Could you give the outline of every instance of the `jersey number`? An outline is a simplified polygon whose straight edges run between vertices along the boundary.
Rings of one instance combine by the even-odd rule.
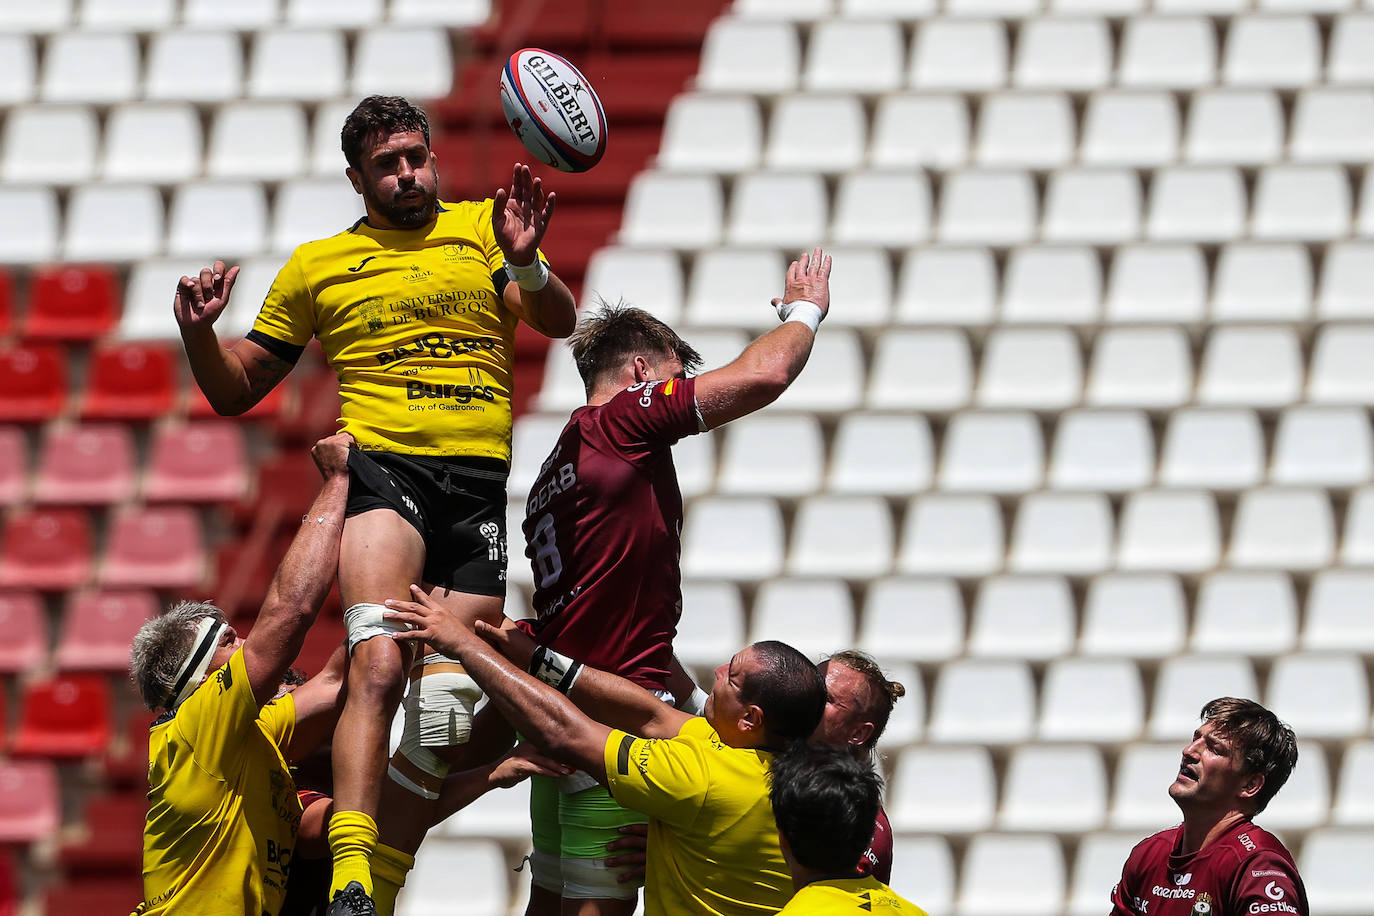
[[[535,574],[540,588],[546,588],[557,582],[563,569],[556,541],[553,516],[547,513],[536,523],[531,544],[535,549],[533,560]]]

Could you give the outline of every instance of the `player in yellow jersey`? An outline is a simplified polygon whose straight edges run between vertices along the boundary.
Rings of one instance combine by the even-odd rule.
[[[298,247],[275,280],[250,335],[225,350],[211,327],[228,300],[238,270],[219,262],[178,284],[174,308],[193,373],[210,403],[223,415],[247,411],[285,376],[313,335],[339,376],[343,429],[356,437],[360,449],[350,463],[354,479],[340,561],[340,586],[351,653],[347,701],[334,741],[335,814],[330,825],[335,894],[358,882],[337,914],[370,913],[368,861],[378,842],[375,816],[385,787],[388,811],[411,830],[386,839],[402,855],[418,846],[445,775],[468,737],[472,707],[481,694],[459,666],[433,655],[422,658],[407,703],[405,738],[389,769],[385,758],[388,728],[413,660],[388,638],[380,601],[405,596],[408,583],[423,582],[446,607],[468,619],[500,619],[505,591],[505,483],[510,459],[511,350],[518,320],[551,337],[565,337],[574,329],[575,303],[566,286],[550,272],[538,250],[556,203],[524,166],[516,165],[510,189],[497,190],[494,201],[447,203],[437,200],[437,166],[424,113],[400,98],[368,97],[348,116],[341,135],[348,177],[363,200],[367,216],[337,235]]]
[[[302,809],[286,761],[299,758],[327,737],[334,723],[344,672],[344,655],[338,652],[324,671],[289,694],[274,699],[336,574],[348,489],[348,436],[338,435],[316,445],[312,453],[326,480],[277,572],[259,616],[246,639],[240,639],[214,605],[183,602],[139,629],[131,656],[132,674],[148,707],[160,713],[149,732],[149,810],[144,831],[143,901],[134,912],[140,916],[193,913],[199,916],[239,916],[277,913],[283,899]]]
[[[790,869],[796,893],[781,911],[781,916],[863,916],[874,912],[897,916],[926,916],[923,910],[901,897],[872,875],[856,876],[854,864],[870,845],[880,803],[881,781],[869,762],[861,760],[842,747],[800,743],[773,757],[770,779],[770,798],[784,856]]]

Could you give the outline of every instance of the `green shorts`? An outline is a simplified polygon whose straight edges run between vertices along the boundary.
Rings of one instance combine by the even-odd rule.
[[[556,860],[563,864],[561,878],[554,882],[549,875],[535,875],[536,884],[551,889],[551,883],[562,883],[561,897],[584,899],[624,899],[635,895],[638,884],[631,882],[621,883],[616,880],[622,868],[606,869],[602,861],[611,854],[605,844],[622,836],[618,829],[626,824],[647,824],[647,817],[617,804],[606,787],[597,785],[572,794],[561,793],[556,779],[534,775],[530,781],[530,812],[534,849],[536,862]]]

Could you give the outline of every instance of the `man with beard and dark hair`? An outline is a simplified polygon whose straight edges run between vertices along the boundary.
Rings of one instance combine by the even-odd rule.
[[[299,245],[277,276],[249,335],[226,350],[213,331],[239,272],[220,261],[179,283],[173,307],[193,373],[211,405],[222,415],[246,412],[286,376],[312,337],[317,337],[339,378],[343,429],[357,440],[341,554],[339,582],[351,655],[347,701],[333,743],[335,810],[329,827],[336,914],[372,913],[370,861],[375,851],[389,882],[404,877],[449,767],[460,760],[480,690],[457,663],[377,637],[396,628],[381,617],[385,598],[408,598],[408,584],[422,581],[438,602],[466,620],[500,620],[506,591],[505,485],[510,459],[513,340],[519,320],[550,337],[565,337],[573,330],[576,306],[566,286],[551,273],[538,250],[556,203],[525,165],[515,165],[510,189],[498,189],[492,201],[444,203],[437,200],[437,166],[424,113],[401,98],[372,96],[361,101],[345,122],[341,137],[348,178],[363,200],[367,215],[335,236]],[[410,674],[404,741],[388,768],[386,753],[389,723]],[[379,848],[376,816],[380,805],[399,823],[415,825]]]

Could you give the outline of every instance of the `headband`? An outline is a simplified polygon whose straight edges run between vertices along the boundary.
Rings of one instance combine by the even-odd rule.
[[[214,651],[227,624],[207,616],[201,618],[197,626],[197,633],[193,649],[178,670],[176,680],[169,694],[170,701],[166,706],[170,709],[174,709],[187,699],[204,678]]]

